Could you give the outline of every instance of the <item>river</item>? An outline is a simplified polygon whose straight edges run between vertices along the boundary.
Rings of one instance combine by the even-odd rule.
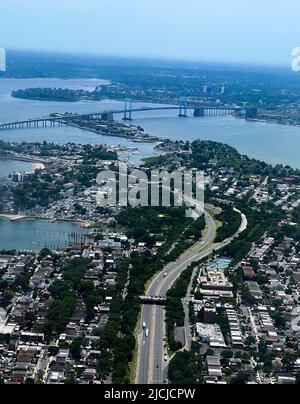
[[[242,153],[265,161],[274,164],[280,163],[286,165],[290,165],[296,168],[300,168],[299,152],[300,148],[300,127],[291,127],[261,122],[251,122],[230,117],[178,118],[175,111],[135,112],[133,124],[141,125],[150,134],[168,138],[189,140],[202,139],[219,141],[235,147]],[[98,102],[88,101],[83,101],[75,103],[67,102],[49,102],[15,99],[10,96],[12,90],[20,88],[37,87],[46,87],[79,88],[91,89],[105,82],[100,80],[19,79],[0,79],[0,123],[4,122],[43,116],[55,112],[67,112],[84,113],[123,108],[123,102],[107,100]],[[46,140],[60,143],[67,142],[118,145],[140,148],[140,159],[154,152],[151,144],[138,145],[125,139],[107,137],[68,127],[61,128],[53,128],[9,131],[0,133],[0,139],[11,141],[39,141]],[[136,107],[153,104],[135,103]]]

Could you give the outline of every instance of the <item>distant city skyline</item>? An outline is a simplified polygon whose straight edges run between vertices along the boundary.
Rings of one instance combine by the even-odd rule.
[[[298,21],[300,5],[297,0],[225,0],[187,0],[183,2],[171,0],[82,0],[42,0],[1,0],[0,47],[37,50],[95,54],[99,55],[180,59],[196,61],[210,61],[288,65],[292,59],[291,53],[293,48],[300,46],[300,25]]]

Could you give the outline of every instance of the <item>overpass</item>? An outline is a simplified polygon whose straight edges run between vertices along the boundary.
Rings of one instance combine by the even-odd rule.
[[[41,128],[67,125],[72,123],[76,119],[84,119],[95,120],[110,121],[114,121],[114,115],[123,114],[123,121],[132,121],[133,113],[137,112],[179,110],[178,117],[188,117],[188,111],[193,110],[193,117],[218,116],[223,116],[233,114],[241,111],[241,108],[237,107],[212,107],[188,106],[185,100],[182,99],[179,106],[158,106],[133,108],[133,104],[131,100],[126,100],[124,109],[95,112],[84,114],[73,114],[69,115],[57,114],[54,116],[49,116],[19,121],[4,123],[0,125],[0,131],[4,131],[14,129],[20,129]]]

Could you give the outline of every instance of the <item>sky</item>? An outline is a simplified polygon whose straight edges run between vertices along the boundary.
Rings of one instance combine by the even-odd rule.
[[[229,62],[276,64],[289,64],[292,59],[291,53],[293,48],[300,47],[300,0],[134,0],[0,0],[0,47],[19,49],[39,50],[119,56],[153,57],[178,59]]]

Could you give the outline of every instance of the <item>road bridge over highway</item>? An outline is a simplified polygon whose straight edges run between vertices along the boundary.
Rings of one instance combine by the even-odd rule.
[[[156,296],[141,296],[140,298],[141,302],[145,305],[156,305],[165,306],[166,304],[166,297]]]

